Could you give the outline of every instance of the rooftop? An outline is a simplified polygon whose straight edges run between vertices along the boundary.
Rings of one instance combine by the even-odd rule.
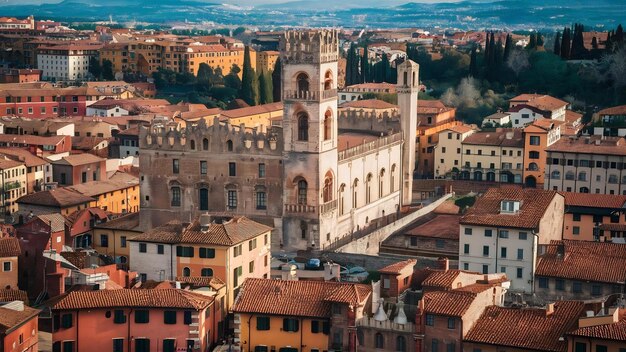
[[[97,225],[93,228],[107,229],[122,230],[137,230],[139,226],[139,212],[134,212],[108,221]]]
[[[9,159],[1,158],[0,156],[0,170],[4,170],[11,169],[17,167],[22,166],[25,164],[22,162]]]
[[[424,309],[426,313],[433,314],[450,316],[461,317],[466,313],[476,298],[476,293],[464,291],[433,291],[431,292],[426,292],[423,297],[424,303]]]
[[[626,115],[626,105],[620,105],[622,106],[617,106],[604,109],[599,111],[598,114],[599,116],[608,115]]]
[[[608,137],[593,135],[594,136],[589,136],[574,138],[562,138],[550,146],[546,148],[546,151],[551,152],[580,153],[581,154],[608,155],[626,156],[626,140],[622,137]]]
[[[552,241],[543,255],[538,258],[536,276],[542,276],[585,281],[623,284],[626,280],[626,244],[603,242],[563,240],[564,241]]]
[[[543,111],[553,111],[562,108],[566,107],[568,103],[562,100],[553,97],[548,95],[528,94],[523,94],[518,96],[511,99],[511,102],[523,103],[525,105],[531,106]]]
[[[485,145],[492,146],[513,147],[524,148],[524,142],[523,131],[520,129],[511,129],[499,128],[494,131],[483,131],[477,132],[467,137],[463,140],[462,144],[467,145]]]
[[[25,305],[22,310],[18,310],[4,307],[0,305],[0,334],[4,335],[5,334],[15,329],[39,314],[40,310],[29,307]]]
[[[626,208],[626,195],[593,194],[591,193],[587,194],[571,192],[559,192],[564,198],[565,206],[584,207],[619,209]]]
[[[351,132],[345,132],[339,134],[337,142],[338,142],[338,152],[344,151],[351,148],[377,140],[379,137],[370,134]]]
[[[24,302],[26,304],[28,304],[29,300],[27,294],[27,292],[22,290],[16,289],[8,289],[4,288],[6,289],[0,289],[0,302],[9,302],[17,300]]]
[[[51,136],[47,137],[43,136],[25,135],[0,134],[0,143],[5,143],[13,145],[17,144],[28,145],[56,145],[64,142],[64,141],[67,136]]]
[[[495,306],[489,306],[468,333],[464,340],[470,342],[542,351],[567,351],[567,342],[561,339],[565,333],[575,327],[584,308],[584,302],[568,301],[560,301],[554,304],[554,313],[548,313],[546,309],[528,308],[507,308]]]
[[[475,203],[461,219],[460,224],[468,225],[491,226],[499,226],[507,228],[512,228],[535,229],[539,227],[539,223],[546,212],[553,199],[560,196],[554,191],[534,189],[508,188],[491,188],[481,197],[477,199]],[[501,212],[501,204],[503,200],[520,202],[519,211],[509,213]]]
[[[456,239],[458,242],[459,236],[459,222],[461,217],[460,215],[444,214],[440,214],[430,220],[416,227],[412,228],[405,232],[405,235],[412,236],[417,236],[448,239]]]
[[[208,296],[184,290],[176,289],[147,289],[143,290],[123,289],[115,290],[81,291],[71,292],[54,302],[51,308],[57,310],[93,309],[102,308],[126,307],[167,308],[192,309],[199,310],[204,309],[212,303],[213,298]]]
[[[159,243],[181,243],[208,244],[224,246],[231,246],[261,235],[270,231],[270,227],[241,216],[230,219],[221,223],[212,222],[206,231],[202,231],[199,219],[190,224],[177,221],[172,221],[143,233],[136,236],[128,240],[137,241]]]
[[[65,222],[66,220],[64,216],[59,213],[54,213],[50,214],[46,214],[35,216],[40,220],[46,224],[49,224],[53,233],[65,231]]]
[[[6,257],[10,257],[19,256],[21,252],[20,246],[18,238],[14,237],[4,237],[0,239],[0,258]]]
[[[223,117],[230,118],[228,119],[246,117],[259,114],[269,113],[277,111],[282,111],[283,107],[283,102],[277,102],[275,103],[265,104],[261,105],[246,107],[230,110],[221,111],[220,114]]]
[[[606,340],[618,341],[623,343],[626,339],[626,319],[623,318],[617,322],[610,324],[605,324],[585,327],[579,328],[569,333],[568,335],[595,339]]]
[[[391,274],[399,274],[405,269],[408,267],[413,268],[417,262],[417,260],[413,259],[408,259],[403,261],[402,261],[391,264],[382,268],[378,270],[380,272],[378,273]]]
[[[131,187],[138,186],[139,182],[138,178],[126,173],[118,173],[120,172],[114,174],[114,176],[107,180],[95,181],[91,181],[66,187],[70,190],[88,197],[95,197],[105,193],[107,193],[125,189]]]
[[[26,166],[30,167],[41,166],[49,163],[44,159],[32,154],[28,150],[12,147],[13,148],[8,148],[0,148],[0,155],[4,155],[9,158],[16,160],[23,161]]]
[[[357,100],[346,102],[340,105],[339,108],[344,108],[365,109],[397,109],[398,107],[397,105],[391,104],[379,99],[368,99],[364,100]]]
[[[61,207],[66,207],[81,204],[88,203],[96,200],[92,198],[73,191],[66,188],[59,188],[50,190],[37,192],[20,197],[17,201],[17,203],[24,204],[28,204],[44,206]]]
[[[289,281],[249,278],[243,284],[232,309],[234,312],[270,314],[279,315],[326,318],[331,316],[332,302],[351,304],[355,306],[363,305],[371,293],[371,287],[368,285],[320,281]]]
[[[87,153],[82,153],[80,154],[74,154],[67,156],[55,161],[50,162],[55,165],[65,165],[76,166],[94,163],[98,163],[107,160],[91,154]]]

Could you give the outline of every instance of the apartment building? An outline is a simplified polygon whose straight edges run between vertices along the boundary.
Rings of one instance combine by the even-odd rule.
[[[4,158],[0,158],[0,177],[1,195],[0,200],[1,204],[2,214],[12,214],[18,211],[17,199],[27,194],[27,184],[26,167],[24,163],[22,162]]]
[[[0,239],[0,264],[2,265],[0,268],[0,284],[2,285],[2,289],[18,289],[18,257],[21,253],[19,241],[16,237],[4,237]]]
[[[89,60],[98,56],[101,45],[83,45],[69,44],[67,45],[44,46],[39,48],[37,56],[37,67],[42,70],[42,80],[67,81],[81,81],[89,79]]]
[[[83,154],[73,154],[51,162],[53,169],[53,181],[62,186],[71,185],[76,185],[93,181],[107,180],[106,171],[106,159],[101,158],[87,153]]]
[[[589,194],[569,192],[559,192],[564,196],[565,204],[563,235],[563,240],[596,241],[610,241],[616,238],[622,238],[626,237],[626,218],[624,213],[626,209],[626,195]]]
[[[105,211],[111,212],[117,214],[121,214],[139,211],[139,178],[120,171],[116,171],[112,176],[104,180],[89,181],[84,183],[68,186],[69,189],[80,194],[95,199],[89,206],[100,208]]]
[[[435,166],[435,154],[434,150],[438,143],[439,139],[439,132],[461,124],[461,122],[455,120],[456,109],[451,107],[446,107],[440,100],[419,100],[417,110],[417,138],[416,153],[417,165],[415,172],[422,177],[433,177]]]
[[[511,279],[511,290],[526,293],[532,293],[535,279],[537,256],[541,247],[561,238],[563,225],[564,199],[558,192],[533,189],[508,188],[492,189],[487,190],[460,220],[459,264],[462,269],[486,273],[505,273]]]
[[[115,262],[126,268],[130,268],[130,248],[128,240],[142,233],[138,230],[139,224],[139,213],[135,212],[95,225],[92,230],[93,246],[94,250],[100,254],[106,255],[112,258]]]
[[[462,154],[462,143],[467,137],[476,132],[476,130],[473,126],[465,125],[458,125],[439,132],[438,144],[434,147],[435,160],[434,177],[442,177],[452,173],[459,173],[461,169],[463,155]]]
[[[621,137],[586,136],[580,137],[563,138],[547,148],[547,162],[544,189],[571,192],[607,194],[626,194],[626,174],[625,170],[626,140]]]
[[[4,351],[38,351],[39,345],[39,336],[38,317],[41,310],[28,307],[23,301],[15,300],[0,305],[0,347]]]
[[[524,182],[527,187],[532,187],[543,188],[546,163],[545,161],[547,157],[546,148],[557,142],[561,137],[561,128],[562,122],[552,120],[540,119],[534,121],[524,129]]]
[[[31,154],[28,150],[16,148],[0,148],[0,157],[2,157],[19,162],[23,162],[26,167],[26,193],[30,194],[37,191],[41,191],[45,182],[45,168],[49,167],[50,163],[47,160]]]
[[[84,116],[86,112],[86,87],[81,87],[57,88],[38,84],[32,87],[33,83],[25,83],[20,85],[7,85],[7,87],[0,87],[0,112],[4,115],[14,115],[22,117],[35,118],[61,117],[64,116]]]
[[[569,332],[566,336],[568,345],[567,352],[591,352],[595,351],[616,352],[622,352],[626,351],[624,344],[626,340],[626,310],[622,307],[612,307],[609,309],[603,309],[597,312],[593,311],[589,315],[579,318],[578,329]]]
[[[514,128],[519,128],[527,125],[538,119],[547,119],[561,121],[565,121],[566,110],[569,104],[564,101],[547,95],[533,94],[522,94],[510,99],[508,112],[510,115],[510,119]]]
[[[349,101],[361,100],[364,93],[371,93],[392,94],[396,93],[396,85],[389,83],[382,82],[384,83],[364,83],[348,86],[344,88],[339,92],[338,97],[338,103],[342,104]]]
[[[260,51],[256,53],[256,69],[257,73],[262,73],[271,72],[274,70],[277,59],[278,60],[280,53],[277,51]]]
[[[241,286],[246,278],[260,278],[269,277],[270,269],[270,234],[271,228],[243,217],[214,217],[204,214],[190,223],[184,223],[173,221],[128,239],[130,246],[131,270],[139,272],[142,280],[156,280],[160,281],[181,276],[188,277],[217,277],[225,283],[227,295],[225,306],[227,310],[232,304]]]

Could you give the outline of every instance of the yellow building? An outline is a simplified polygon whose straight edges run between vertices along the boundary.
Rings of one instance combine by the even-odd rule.
[[[1,199],[0,197],[2,214],[10,213],[11,214],[18,211],[18,205],[16,202],[17,199],[26,194],[26,185],[27,181],[26,176],[26,167],[23,162],[20,162],[4,158],[0,158],[0,185],[2,188]]]
[[[92,229],[93,247],[98,253],[113,257],[117,263],[124,265],[128,268],[130,264],[129,247],[127,241],[142,232],[138,230],[139,224],[139,212],[134,212],[106,222],[98,224]]]
[[[328,350],[350,351],[350,341],[356,341],[356,329],[349,328],[356,326],[356,320],[362,318],[370,305],[371,287],[367,285],[319,281],[291,281],[260,279],[247,279],[244,284],[232,309],[235,314],[235,340],[242,352],[259,351],[269,351],[290,352],[294,351],[309,352]]]
[[[89,204],[90,207],[97,207],[113,213],[123,213],[138,212],[140,203],[139,196],[139,183],[137,178],[126,173],[118,171],[107,180],[101,181],[92,181],[67,187],[68,189],[88,197],[96,199]]]
[[[256,53],[256,68],[258,73],[265,72],[271,72],[274,70],[275,64],[278,58],[280,53],[277,51],[261,51]]]
[[[229,123],[234,126],[238,126],[242,124],[247,128],[254,128],[262,126],[268,127],[271,126],[271,120],[275,118],[282,118],[283,112],[283,102],[276,102],[278,103],[273,103],[241,108],[237,109],[222,111],[220,114],[221,118],[228,119]]]
[[[19,241],[16,237],[5,237],[0,239],[0,283],[2,283],[2,289],[9,288],[14,290],[18,288],[18,257],[21,253]]]

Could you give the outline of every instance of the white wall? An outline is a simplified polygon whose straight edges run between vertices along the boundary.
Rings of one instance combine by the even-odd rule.
[[[130,250],[129,254],[130,258],[130,270],[138,272],[138,274],[146,274],[148,280],[154,280],[161,281],[176,277],[176,245],[163,244],[164,248],[164,254],[157,254],[157,244],[153,243],[146,243],[147,249],[146,253],[139,253],[139,242],[129,241]]]

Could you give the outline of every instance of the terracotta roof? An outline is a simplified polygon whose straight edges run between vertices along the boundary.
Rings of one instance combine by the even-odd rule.
[[[406,268],[410,266],[411,267],[415,266],[417,262],[417,260],[413,259],[409,259],[402,261],[391,264],[382,268],[378,270],[380,272],[378,273],[391,274],[399,274]]]
[[[50,190],[37,192],[20,197],[17,201],[17,203],[57,207],[64,207],[81,204],[88,203],[96,200],[94,199],[80,194],[66,188],[58,188]]]
[[[242,216],[236,217],[222,223],[211,223],[207,231],[203,232],[198,218],[192,224],[184,224],[178,221],[172,221],[143,233],[136,236],[128,240],[135,241],[161,243],[177,243],[208,244],[226,246],[231,246],[253,238],[267,232],[272,231],[270,227]]]
[[[531,106],[544,111],[553,111],[560,108],[564,107],[568,105],[568,103],[562,100],[553,97],[548,95],[528,94],[523,94],[509,100],[512,102],[522,102],[526,105]]]
[[[455,204],[453,200],[448,200],[442,203],[433,210],[434,213],[438,214],[442,214],[455,215],[459,213],[460,207]]]
[[[338,147],[338,151],[340,152],[345,150],[351,148],[367,143],[372,142],[378,139],[379,137],[369,134],[348,132],[346,133],[340,133],[337,139]]]
[[[5,170],[14,168],[25,165],[24,164],[24,163],[19,161],[15,161],[10,159],[0,158],[0,170]]]
[[[54,165],[65,165],[76,166],[88,164],[93,163],[97,163],[107,160],[91,154],[87,153],[83,153],[81,154],[75,154],[67,156],[55,161],[50,162]]]
[[[543,96],[540,94],[521,94],[517,96],[510,99],[511,102],[526,102],[537,98]]]
[[[598,114],[599,116],[608,115],[626,115],[626,105],[620,105],[622,106],[617,106],[604,109],[599,111]]]
[[[215,290],[219,290],[225,286],[225,283],[217,277],[209,277],[192,276],[188,277],[176,277],[176,281],[180,282],[184,284],[188,284],[194,287],[210,287]]]
[[[381,90],[389,90],[389,93],[395,93],[396,89],[394,84],[388,83],[363,83],[361,84],[357,84],[345,87],[343,91],[351,92],[358,91],[358,90],[362,91]]]
[[[16,310],[8,308],[0,307],[0,333],[4,335],[5,334],[24,324],[26,322],[37,316],[40,312],[40,310],[29,307],[25,305],[23,310]]]
[[[589,136],[574,138],[562,138],[550,146],[546,148],[546,151],[551,152],[578,153],[583,154],[610,155],[626,156],[626,140],[621,137],[608,137],[592,135],[594,136]]]
[[[21,301],[28,305],[29,302],[29,298],[28,300],[27,292],[22,290],[16,289],[0,289],[0,302],[9,302],[17,300]]]
[[[499,128],[494,131],[477,132],[467,137],[463,140],[462,144],[467,145],[479,145],[500,146],[524,148],[524,142],[523,131],[520,129],[509,129]]]
[[[127,230],[136,230],[139,226],[139,212],[134,212],[108,221],[94,226],[94,228],[106,229]]]
[[[397,105],[391,104],[381,100],[375,99],[367,99],[365,100],[358,100],[346,102],[338,106],[341,108],[350,108],[371,109],[397,109],[398,107]]]
[[[620,209],[625,208],[626,204],[626,195],[593,194],[587,194],[571,192],[559,192],[564,198],[565,206],[586,207]]]
[[[446,131],[450,131],[462,134],[469,132],[475,129],[473,125],[470,125],[460,124],[446,129]]]
[[[446,106],[439,100],[418,100],[417,105],[417,114],[437,114],[456,109],[455,108]]]
[[[243,284],[232,308],[233,312],[242,312],[294,316],[326,318],[331,316],[332,302],[347,303],[356,306],[363,305],[371,293],[371,287],[367,285],[348,283],[317,281],[290,281],[248,278]]]
[[[4,155],[10,158],[16,159],[23,162],[28,167],[40,166],[48,164],[48,161],[35,155],[34,155],[27,150],[13,147],[14,148],[0,148],[0,155]]]
[[[147,289],[143,290],[123,289],[116,290],[80,291],[71,292],[54,303],[51,308],[55,310],[66,310],[127,307],[168,308],[191,309],[201,310],[209,306],[212,302],[214,298],[185,290],[173,289]]]
[[[20,256],[21,252],[19,241],[16,237],[4,237],[0,239],[0,257],[9,257]]]
[[[426,222],[405,232],[406,235],[413,236],[418,236],[434,238],[452,239],[458,241],[459,237],[459,223],[461,216],[459,215],[441,214]]]
[[[558,301],[554,306],[554,312],[548,315],[545,309],[527,308],[518,309],[493,306],[488,307],[465,337],[464,341],[542,351],[567,351],[567,342],[560,339],[566,332],[575,327],[584,308],[584,303],[575,301]]]
[[[510,117],[510,113],[502,112],[497,112],[484,118],[484,119],[499,120],[508,117]]]
[[[72,227],[76,220],[78,220],[83,214],[88,213],[90,214],[90,218],[93,218],[97,220],[107,220],[108,216],[107,212],[102,209],[98,207],[91,207],[75,211],[66,217],[66,224],[71,227]]]
[[[623,284],[626,280],[626,244],[602,242],[562,240],[564,241],[552,241],[543,255],[539,257],[536,272],[537,276],[553,277],[574,280]],[[563,250],[559,254],[559,249]]]
[[[0,143],[18,144],[31,145],[56,145],[63,142],[67,136],[49,136],[51,137],[28,135],[20,135],[0,134]]]
[[[73,265],[80,269],[82,269],[86,268],[86,262],[88,254],[87,252],[83,251],[79,251],[77,252],[61,252],[60,255]]]
[[[460,224],[488,226],[498,226],[512,228],[537,229],[541,219],[544,215],[553,199],[560,196],[554,191],[534,189],[508,188],[491,188],[481,197],[476,200],[476,202],[460,220]],[[514,213],[501,213],[501,204],[502,200],[519,201],[521,204],[518,212]]]
[[[610,324],[606,324],[579,328],[575,330],[568,334],[574,336],[591,338],[595,339],[608,340],[618,341],[622,343],[626,340],[626,319],[621,319],[620,321]]]
[[[434,271],[428,275],[428,277],[422,281],[422,286],[434,287],[446,289],[452,289],[453,283],[460,274],[462,270],[447,270],[443,271]]]
[[[275,103],[265,104],[261,105],[246,107],[231,110],[227,110],[220,112],[221,116],[228,118],[238,118],[245,117],[258,114],[269,113],[283,110],[283,102],[277,102]]]
[[[461,317],[466,313],[476,298],[476,294],[472,292],[462,291],[433,291],[431,292],[426,292],[423,297],[424,303],[424,308],[425,312],[431,314]]]
[[[46,224],[49,224],[53,233],[57,232],[61,232],[65,231],[65,222],[66,220],[64,216],[59,213],[54,213],[50,214],[42,214],[35,217],[39,219]]]
[[[139,185],[139,179],[131,175],[125,173],[121,173],[127,176],[121,176],[113,177],[108,180],[92,181],[65,187],[70,190],[88,197],[96,197],[102,194],[122,190]]]
[[[580,120],[583,116],[583,114],[570,110],[566,110],[565,115],[565,122],[570,123],[576,122],[576,121]]]

